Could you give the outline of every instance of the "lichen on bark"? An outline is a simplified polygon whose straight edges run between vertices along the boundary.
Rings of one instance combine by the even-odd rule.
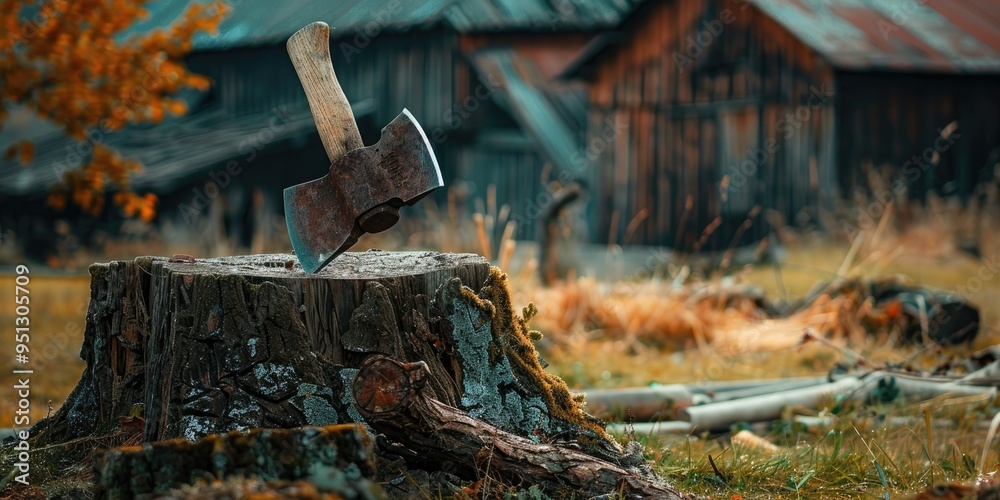
[[[473,415],[498,427],[535,440],[548,439],[558,435],[578,440],[604,456],[621,457],[621,446],[605,431],[603,422],[585,412],[579,400],[575,399],[562,379],[545,371],[544,363],[532,342],[539,336],[530,330],[524,316],[515,313],[506,276],[499,268],[493,267],[484,285],[478,293],[454,280],[444,285],[437,295],[437,300],[443,307],[452,326],[451,337],[461,369],[459,379],[462,385],[462,407]],[[530,315],[534,309],[533,305],[525,308],[524,312]]]

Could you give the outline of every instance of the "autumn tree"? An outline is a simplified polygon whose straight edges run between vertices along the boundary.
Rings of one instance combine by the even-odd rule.
[[[89,152],[78,167],[67,171],[48,199],[50,206],[60,210],[70,202],[95,215],[103,210],[109,192],[125,216],[150,220],[155,214],[156,197],[152,194],[139,195],[131,189],[128,177],[142,167],[135,159],[125,158],[102,142],[104,137],[130,124],[162,121],[166,114],[181,115],[186,112],[185,102],[173,97],[183,86],[206,90],[210,83],[205,77],[188,72],[181,59],[191,50],[193,36],[200,31],[214,33],[228,6],[220,1],[191,4],[183,15],[168,28],[125,36],[126,29],[149,15],[145,7],[151,0],[0,0],[0,127],[11,108],[24,106],[63,129],[68,135],[80,141],[80,151]],[[22,141],[10,146],[5,152],[8,158],[19,156],[22,164],[29,165],[36,149],[32,142]]]

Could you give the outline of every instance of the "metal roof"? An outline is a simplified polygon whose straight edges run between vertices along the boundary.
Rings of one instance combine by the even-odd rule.
[[[1000,73],[1000,0],[749,0],[752,4],[838,68],[852,70],[917,71],[952,73]]]
[[[472,55],[473,64],[479,73],[499,82],[499,90],[490,95],[500,106],[508,111],[514,120],[546,157],[559,168],[579,171],[581,166],[573,162],[580,156],[580,146],[575,136],[586,117],[586,96],[582,89],[575,89],[553,82],[546,81],[541,75],[537,67],[527,58],[521,57],[512,49],[490,49],[477,52]]]
[[[436,24],[441,18],[442,11],[452,0],[431,0],[416,2],[400,0],[321,1],[311,0],[284,0],[280,2],[257,0],[243,0],[235,3],[220,25],[216,35],[201,33],[194,38],[193,50],[222,50],[246,46],[256,46],[282,43],[297,30],[315,21],[324,21],[332,27],[332,39],[342,35],[360,33],[367,29],[370,34],[428,28]],[[145,21],[133,25],[126,34],[144,32],[169,26],[193,3],[204,3],[205,0],[156,0],[146,5],[149,15]]]
[[[472,32],[494,30],[502,30],[555,31],[567,29],[594,29],[609,28],[618,24],[641,0],[454,0],[444,10],[445,19],[449,26],[459,32]]]
[[[615,26],[641,0],[365,0],[343,1],[287,0],[277,3],[260,0],[244,0],[236,4],[221,24],[217,35],[198,34],[194,41],[194,50],[221,50],[238,47],[283,43],[291,34],[311,22],[324,21],[332,27],[332,38],[366,33],[372,37],[379,33],[428,29],[442,24],[460,33],[506,31],[554,31],[599,29]],[[166,27],[178,18],[190,3],[203,0],[157,0],[146,5],[150,15],[146,20],[133,26],[125,35]]]
[[[117,151],[124,157],[139,160],[145,167],[131,177],[131,185],[136,189],[153,191],[159,193],[168,192],[204,174],[204,169],[222,164],[231,159],[246,157],[245,142],[247,138],[261,133],[273,119],[277,118],[283,126],[279,130],[273,131],[268,145],[298,137],[315,134],[315,125],[309,110],[303,103],[301,108],[290,107],[270,112],[241,116],[235,116],[220,109],[211,110],[175,118],[158,125],[136,125],[111,134],[107,134],[102,143]],[[77,141],[58,132],[36,141],[36,154],[30,165],[22,165],[17,159],[0,161],[0,191],[5,196],[21,196],[42,193],[62,178],[64,171],[78,167]],[[372,103],[368,100],[351,105],[356,117],[372,112]]]
[[[921,72],[989,74],[1000,72],[1000,0],[748,0],[752,5],[779,24],[835,67],[844,70],[863,71]],[[588,77],[593,62],[604,57],[608,49],[623,44],[628,36],[624,31],[629,25],[642,19],[647,8],[653,8],[660,0],[647,0],[641,8],[633,9],[616,31],[597,36],[563,74],[564,78]]]

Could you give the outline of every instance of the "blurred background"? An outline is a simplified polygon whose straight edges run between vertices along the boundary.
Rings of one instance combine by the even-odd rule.
[[[874,360],[935,365],[955,352],[967,353],[995,344],[999,336],[998,192],[1000,177],[1000,1],[752,0],[469,0],[314,2],[64,1],[1,1],[0,78],[3,82],[0,177],[0,264],[9,276],[17,263],[31,266],[34,346],[50,369],[33,389],[58,406],[84,368],[78,358],[89,293],[87,267],[94,262],[180,253],[201,257],[291,251],[282,213],[282,188],[323,176],[329,165],[284,43],[293,32],[318,19],[332,26],[332,61],[367,145],[377,141],[381,129],[406,107],[424,127],[444,173],[446,187],[403,212],[401,222],[385,233],[364,236],[355,248],[416,249],[482,253],[510,274],[519,307],[534,301],[541,311],[531,324],[545,334],[540,349],[572,388],[820,374],[847,360],[842,352],[816,343],[794,351],[805,328]],[[931,321],[945,309],[958,321]],[[0,303],[11,303],[6,285]]]

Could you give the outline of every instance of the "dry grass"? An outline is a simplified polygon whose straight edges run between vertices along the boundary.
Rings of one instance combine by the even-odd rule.
[[[825,374],[839,362],[852,362],[842,351],[815,343],[795,348],[807,326],[875,362],[899,362],[910,358],[916,367],[929,367],[950,356],[962,357],[971,350],[964,347],[919,353],[919,348],[903,342],[891,328],[873,331],[877,313],[861,296],[823,297],[787,319],[762,319],[750,300],[733,298],[742,283],[763,287],[767,297],[794,300],[803,296],[818,283],[838,276],[865,277],[896,275],[909,282],[957,293],[981,309],[981,330],[972,350],[1000,343],[1000,313],[990,305],[1000,302],[1000,276],[994,275],[991,237],[981,237],[978,246],[987,261],[957,251],[962,232],[969,232],[968,212],[952,208],[919,216],[926,224],[903,223],[889,214],[867,227],[853,244],[814,240],[801,236],[780,265],[749,266],[726,278],[678,285],[678,275],[634,283],[604,284],[581,278],[545,290],[528,281],[517,283],[518,300],[535,302],[541,311],[532,324],[548,335],[543,351],[553,370],[575,387],[608,387]],[[1000,466],[996,444],[988,441],[985,426],[999,409],[992,398],[941,398],[916,404],[897,403],[841,409],[834,426],[810,430],[794,423],[792,412],[769,428],[758,429],[767,441],[779,445],[779,452],[768,453],[731,444],[727,436],[700,435],[659,438],[639,436],[661,472],[683,490],[710,497],[755,498],[908,496],[932,485],[950,484],[957,491],[974,484],[980,472],[995,472]],[[837,407],[832,401],[817,412],[828,415]],[[905,418],[904,426],[889,424]]]
[[[748,298],[725,293],[739,287],[717,283],[677,286],[668,280],[634,283],[602,284],[586,278],[545,289],[526,282],[515,283],[516,299],[522,303],[533,301],[540,310],[531,325],[546,334],[544,350],[558,372],[580,386],[603,386],[743,378],[749,376],[784,376],[820,373],[832,367],[840,355],[826,348],[810,347],[798,351],[792,348],[801,339],[804,327],[810,327],[860,351],[872,360],[899,361],[912,354],[914,347],[904,345],[888,331],[870,336],[859,320],[875,314],[865,302],[854,297],[822,298],[806,309],[786,319],[765,319]],[[830,245],[793,248],[781,266],[780,280],[770,264],[745,270],[736,280],[761,286],[770,298],[778,296],[778,289],[784,289],[790,299],[801,297],[819,281],[833,278],[842,264],[848,247]],[[976,275],[982,264],[968,257],[956,255],[933,266],[902,256],[882,267],[882,273],[903,275],[911,282],[954,291]],[[988,305],[1000,300],[1000,277],[985,282],[979,290],[965,294],[967,299],[981,307],[982,330],[973,347],[980,348],[995,344],[1000,340],[1000,315]],[[859,267],[853,273],[871,277],[872,271]],[[725,299],[732,307],[719,307]],[[726,368],[719,374],[720,363]]]
[[[84,276],[71,277],[44,275],[41,269],[33,267],[29,286],[30,308],[30,367],[36,371],[31,377],[30,415],[33,422],[47,414],[48,410],[47,402],[51,401],[54,407],[58,407],[76,384],[85,366],[78,353],[82,344],[89,290],[89,278]],[[12,387],[15,383],[13,349],[13,332],[3,343],[6,352],[0,358],[0,386],[5,391],[0,399],[0,427],[11,427],[17,402]],[[0,310],[0,321],[7,325],[14,325],[14,275],[0,275],[0,302],[9,306]]]
[[[722,278],[693,280],[685,268],[671,268],[671,274],[634,282],[601,283],[590,279],[575,279],[544,289],[531,277],[515,280],[518,301],[537,303],[540,312],[531,325],[547,334],[547,351],[556,371],[579,386],[608,386],[812,374],[824,372],[842,359],[828,348],[793,349],[807,328],[863,353],[869,360],[895,362],[911,357],[916,348],[901,340],[897,329],[860,292],[821,297],[788,318],[770,319],[757,307],[745,285],[759,287],[770,300],[785,304],[802,298],[819,283],[842,277],[863,279],[890,276],[903,282],[934,287],[963,297],[980,308],[981,328],[973,349],[994,345],[1000,341],[1000,312],[989,306],[1000,301],[1000,252],[989,225],[999,217],[1000,209],[995,201],[963,208],[931,198],[928,209],[910,206],[904,211],[894,209],[892,201],[880,210],[868,210],[875,218],[851,224],[840,222],[836,227],[853,227],[855,232],[839,241],[781,231],[789,252],[780,264],[746,266]],[[969,246],[970,234],[983,257],[974,257],[957,249]],[[916,360],[931,364],[939,358],[929,354]]]

